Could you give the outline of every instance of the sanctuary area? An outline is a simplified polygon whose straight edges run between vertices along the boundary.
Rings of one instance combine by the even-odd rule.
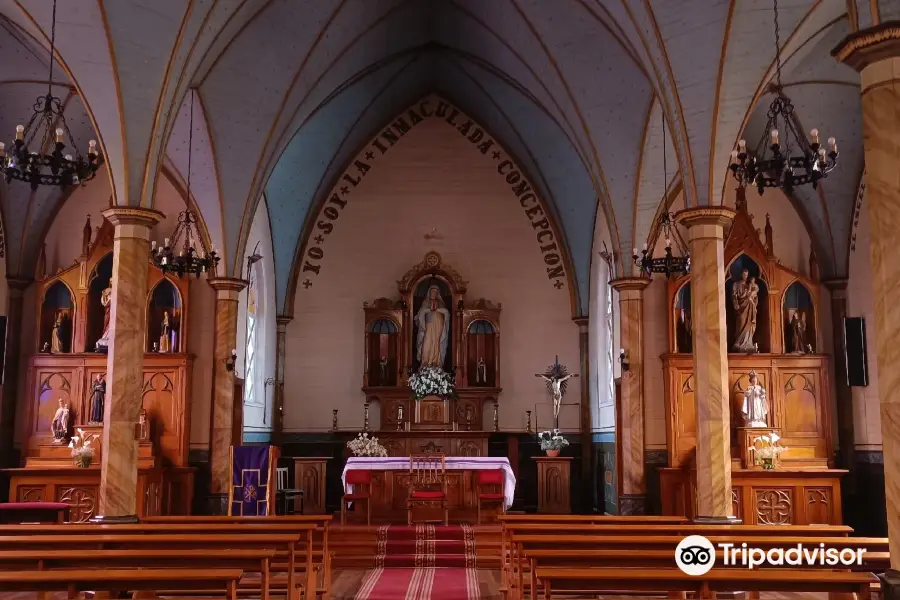
[[[0,600],[132,594],[299,600],[506,600],[635,596],[782,600],[900,598],[900,388],[891,375],[898,362],[900,261],[893,260],[900,202],[900,4],[895,0],[763,3],[653,0],[291,0],[223,2],[68,2],[0,2],[0,377]]]

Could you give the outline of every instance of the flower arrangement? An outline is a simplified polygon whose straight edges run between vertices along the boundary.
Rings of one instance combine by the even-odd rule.
[[[748,449],[754,460],[754,464],[761,466],[766,470],[771,470],[776,468],[781,453],[785,452],[789,448],[777,445],[780,438],[775,432],[769,435],[763,435],[756,439]]]
[[[387,450],[379,443],[377,437],[369,437],[368,433],[360,433],[356,438],[347,443],[347,447],[353,452],[354,456],[361,457],[387,457]]]
[[[94,448],[91,447],[91,443],[99,437],[95,434],[85,433],[83,429],[77,428],[77,435],[73,436],[70,441],[68,446],[71,450],[71,454],[75,466],[82,468],[87,468],[91,466],[94,454]]]
[[[455,388],[453,376],[437,366],[428,366],[422,368],[416,373],[410,376],[408,384],[414,395],[416,400],[421,400],[427,396],[452,397],[455,395]]]
[[[561,449],[569,445],[569,442],[561,434],[559,429],[554,429],[551,431],[544,431],[538,434],[541,450],[547,452],[548,456],[557,456]]]

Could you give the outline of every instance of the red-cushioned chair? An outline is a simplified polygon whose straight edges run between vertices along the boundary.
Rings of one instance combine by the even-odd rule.
[[[491,503],[499,503],[501,508],[501,514],[505,514],[505,496],[504,492],[505,476],[503,470],[480,470],[476,471],[477,477],[476,484],[478,492],[477,515],[477,523],[481,525],[482,504]],[[489,486],[493,488],[499,486],[499,493],[492,491],[485,492],[483,488]]]
[[[352,486],[352,491],[343,495],[341,506],[341,525],[345,525],[347,502],[354,502],[354,511],[356,511],[357,503],[364,502],[366,506],[366,524],[371,525],[371,501],[370,497],[372,477],[372,471],[368,470],[348,470],[345,475],[345,484]]]
[[[448,512],[445,471],[445,456],[441,453],[426,453],[410,455],[409,488],[407,503],[408,511],[408,524],[411,525],[415,522],[443,522],[444,526],[448,524]],[[439,509],[443,519],[427,518],[414,520],[414,507],[426,510],[430,508],[433,514],[435,508]]]

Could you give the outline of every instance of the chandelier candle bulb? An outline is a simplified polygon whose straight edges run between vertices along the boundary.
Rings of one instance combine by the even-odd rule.
[[[771,139],[771,143],[776,146],[779,142],[779,133],[777,129],[772,129],[770,133]]]
[[[97,141],[95,140],[90,140],[89,143],[89,147],[88,151],[89,155],[94,156],[98,155],[97,154]]]
[[[735,165],[738,161],[738,151],[734,149],[731,153],[731,163]]]
[[[643,251],[647,251],[648,247],[647,243],[643,243],[642,248]]]
[[[72,155],[68,154],[66,156],[65,154],[65,159],[69,161],[72,161],[73,159]]]
[[[16,140],[24,140],[24,126],[22,125],[17,125],[16,128]]]
[[[5,152],[5,144],[2,142],[0,142],[0,157],[4,157],[6,153]]]
[[[817,129],[812,129],[810,132],[811,140],[813,144],[819,144],[819,133]]]
[[[828,140],[832,152],[837,153],[837,151],[836,138],[832,137],[831,136]]]
[[[738,145],[741,153],[745,152],[746,148],[746,140],[742,139],[741,138]]]
[[[56,138],[56,142],[58,143],[62,143],[64,138],[64,130],[61,128],[57,128],[55,131]]]

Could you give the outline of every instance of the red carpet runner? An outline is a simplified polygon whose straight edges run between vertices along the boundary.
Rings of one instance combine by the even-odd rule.
[[[375,569],[365,575],[355,600],[477,600],[481,598],[477,574],[474,532],[470,526],[437,526],[433,525],[399,526],[388,525],[379,528]]]

